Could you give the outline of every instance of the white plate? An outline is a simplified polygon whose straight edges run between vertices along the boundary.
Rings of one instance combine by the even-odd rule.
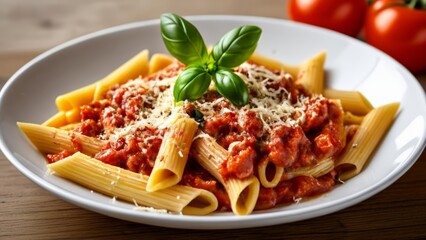
[[[57,95],[86,85],[101,78],[142,49],[150,49],[150,53],[165,52],[159,30],[159,21],[155,20],[124,25],[87,35],[63,44],[48,51],[34,59],[19,70],[2,89],[0,101],[0,148],[13,165],[26,176],[40,186],[66,201],[99,213],[118,218],[146,224],[178,228],[199,229],[220,229],[256,227],[297,221],[331,213],[363,201],[389,186],[405,173],[415,162],[424,148],[426,128],[426,102],[424,93],[417,81],[404,67],[383,53],[357,40],[326,30],[282,20],[255,17],[217,16],[194,16],[188,17],[200,30],[208,44],[213,44],[226,32],[235,27],[246,24],[259,25],[263,30],[257,51],[290,64],[298,64],[322,50],[327,50],[326,70],[329,86],[340,89],[358,89],[376,106],[395,101],[401,102],[401,110],[389,132],[362,173],[332,191],[317,198],[289,206],[284,206],[264,211],[257,211],[248,216],[237,216],[222,213],[199,217],[147,212],[135,210],[133,204],[113,202],[111,198],[103,196],[58,177],[46,174],[46,164],[43,156],[34,149],[16,126],[17,121],[40,123],[56,112],[54,101]]]

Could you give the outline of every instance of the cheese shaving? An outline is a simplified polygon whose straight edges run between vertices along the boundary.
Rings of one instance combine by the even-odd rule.
[[[285,79],[292,82],[291,75],[282,71],[276,73],[262,66],[251,64],[246,62],[239,66],[236,72],[247,84],[250,92],[256,92],[255,96],[250,96],[248,105],[241,107],[237,107],[231,104],[226,105],[229,107],[221,107],[224,101],[229,102],[225,97],[219,97],[213,100],[208,100],[204,97],[194,101],[186,101],[180,106],[175,106],[173,94],[173,86],[180,71],[178,71],[174,74],[166,74],[173,77],[166,77],[161,79],[147,80],[140,78],[130,81],[119,87],[137,91],[139,88],[146,89],[145,94],[139,94],[142,98],[142,105],[139,114],[136,119],[129,124],[122,128],[117,128],[109,132],[104,133],[101,138],[109,140],[115,140],[121,137],[126,137],[130,135],[137,129],[151,128],[162,129],[166,128],[172,121],[171,115],[176,114],[185,114],[184,107],[188,104],[194,104],[197,110],[203,113],[205,119],[228,112],[236,112],[239,117],[239,125],[243,128],[243,116],[249,111],[254,112],[263,124],[263,132],[267,132],[277,126],[284,125],[293,127],[302,124],[305,119],[305,103],[309,98],[306,96],[299,96],[296,103],[292,103],[291,99],[291,95],[284,87],[272,88],[267,86],[278,83]],[[210,87],[209,91],[214,91],[214,85]]]
[[[127,125],[122,128],[117,128],[110,132],[105,132],[100,138],[114,141],[121,137],[127,137],[132,136],[132,133],[137,129],[144,129],[147,127],[151,128],[164,129],[173,121],[170,117],[173,114],[184,114],[181,106],[175,106],[173,94],[173,85],[178,74],[178,71],[174,77],[150,80],[148,81],[144,79],[140,78],[128,81],[128,82],[120,86],[120,88],[127,88],[131,91],[143,88],[147,90],[146,94],[140,94],[143,106],[136,120]],[[144,139],[145,141],[149,141],[151,139]]]
[[[222,101],[229,101],[223,97],[218,98],[210,102],[202,98],[196,101],[192,102],[200,112],[204,114],[205,120],[217,114],[221,115],[228,112],[234,112],[238,113],[239,119],[238,123],[242,128],[244,124],[242,116],[248,111],[255,112],[263,124],[263,132],[269,131],[275,127],[283,125],[294,127],[303,123],[306,117],[305,110],[305,102],[310,99],[306,96],[300,96],[294,105],[291,101],[291,95],[283,86],[276,89],[268,88],[267,85],[274,84],[281,82],[284,78],[291,81],[292,76],[282,71],[277,74],[262,66],[247,63],[243,63],[239,68],[243,72],[247,74],[236,73],[248,84],[249,92],[255,92],[257,96],[251,96],[248,105],[239,108],[231,104],[227,107],[221,107]]]

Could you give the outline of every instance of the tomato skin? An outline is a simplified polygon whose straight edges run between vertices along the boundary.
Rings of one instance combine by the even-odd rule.
[[[293,20],[326,28],[340,32],[350,36],[356,36],[360,31],[363,25],[368,6],[366,0],[289,0],[287,8],[289,18]]]
[[[387,53],[413,72],[419,72],[426,69],[426,10],[416,9],[410,8],[404,5],[404,1],[392,0],[378,0],[373,3],[367,13],[364,29],[365,41],[371,45]]]

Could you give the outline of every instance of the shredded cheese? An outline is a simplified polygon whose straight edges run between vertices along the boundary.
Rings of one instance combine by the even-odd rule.
[[[126,88],[130,91],[136,91],[142,88],[148,91],[144,94],[140,94],[143,106],[136,120],[127,125],[122,128],[116,128],[112,131],[106,131],[100,138],[114,141],[121,137],[131,137],[133,132],[137,129],[143,129],[147,127],[160,129],[164,129],[169,125],[171,120],[170,115],[175,114],[183,114],[182,107],[176,107],[174,103],[173,90],[173,85],[178,74],[178,73],[173,77],[161,79],[147,80],[140,78],[128,81],[119,88]],[[145,143],[156,137],[144,139]]]
[[[247,77],[245,74],[237,73],[247,84],[250,92],[256,92],[258,96],[251,96],[249,100],[249,104],[243,107],[239,108],[231,104],[227,107],[220,107],[221,102],[229,100],[222,97],[210,102],[202,98],[196,101],[192,102],[200,112],[204,114],[205,120],[216,114],[220,115],[229,112],[237,112],[239,117],[239,125],[243,127],[243,117],[247,111],[255,112],[263,124],[263,132],[267,132],[275,127],[283,125],[294,127],[303,123],[306,117],[305,110],[305,102],[310,99],[305,96],[300,96],[294,105],[291,101],[291,95],[283,86],[275,90],[266,86],[270,84],[278,83],[285,78],[289,80],[292,76],[282,71],[277,74],[262,66],[247,63],[243,63],[239,68],[244,72],[247,72]]]
[[[178,71],[174,74],[165,74],[173,77],[166,77],[161,79],[147,80],[140,78],[130,81],[119,87],[136,91],[141,88],[146,89],[145,93],[140,95],[142,98],[142,105],[139,114],[136,119],[129,124],[121,128],[116,128],[110,131],[106,131],[100,138],[114,141],[121,137],[129,137],[137,129],[151,128],[164,129],[169,125],[171,120],[170,116],[174,114],[186,114],[183,107],[187,104],[194,104],[197,110],[203,113],[205,119],[209,119],[216,114],[222,114],[228,112],[236,112],[239,117],[238,123],[243,127],[243,116],[249,111],[254,112],[263,124],[263,132],[267,132],[277,126],[284,125],[293,127],[301,124],[305,119],[305,102],[310,99],[305,96],[299,96],[295,105],[291,100],[291,95],[283,86],[276,89],[266,87],[269,85],[278,83],[284,79],[291,80],[292,76],[282,70],[278,73],[273,72],[262,66],[247,63],[243,63],[238,69],[240,72],[235,72],[246,82],[250,92],[256,92],[256,96],[250,96],[248,105],[241,107],[237,107],[231,104],[226,107],[221,107],[224,101],[228,101],[226,98],[222,97],[210,101],[203,97],[195,101],[190,102],[186,101],[180,106],[176,106],[174,102],[173,91],[173,86],[180,71]],[[215,89],[213,83],[209,90],[211,91]],[[148,141],[151,139],[146,139],[143,141]]]

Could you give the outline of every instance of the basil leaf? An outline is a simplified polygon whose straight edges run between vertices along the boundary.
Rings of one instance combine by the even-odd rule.
[[[191,66],[186,68],[183,72],[181,72],[175,83],[173,91],[175,102],[178,102],[187,99],[194,100],[201,97],[207,90],[211,82],[211,76],[207,72],[202,66]]]
[[[202,37],[196,27],[186,20],[175,14],[169,13],[161,15],[161,22],[160,27],[163,40],[166,47],[171,54],[181,62],[187,65],[196,64],[201,64],[207,62],[208,58],[208,54],[206,46]]]
[[[259,39],[262,31],[259,27],[255,26],[241,26],[243,27],[236,28],[225,34],[213,48],[212,52],[212,56],[218,65],[223,67],[232,68],[237,66],[241,64],[249,58],[253,53],[256,48]]]
[[[196,122],[201,123],[204,121],[204,114],[198,110],[196,109],[194,109],[190,111],[190,117],[194,119]]]
[[[237,106],[242,106],[248,104],[248,90],[247,86],[243,80],[231,70],[225,68],[221,68],[214,74],[213,78],[216,86],[217,91],[223,96],[227,98],[233,104]]]

